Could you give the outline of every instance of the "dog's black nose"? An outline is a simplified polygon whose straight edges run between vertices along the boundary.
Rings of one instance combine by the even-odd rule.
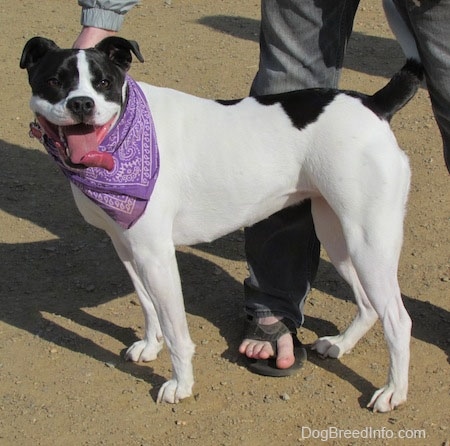
[[[92,114],[95,106],[94,100],[92,98],[84,96],[80,96],[78,97],[74,97],[67,101],[67,108],[75,115],[80,117],[84,116],[88,116]]]

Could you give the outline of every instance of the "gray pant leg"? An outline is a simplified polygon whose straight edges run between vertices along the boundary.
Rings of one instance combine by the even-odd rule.
[[[260,65],[251,90],[252,95],[270,94],[312,87],[335,87],[338,81],[347,42],[352,30],[353,20],[360,0],[263,0],[260,43]],[[303,302],[317,271],[320,251],[320,246],[314,230],[309,201],[296,207],[286,209],[245,230],[247,260],[253,276],[245,281],[246,311],[254,317],[273,315],[288,317],[298,326],[303,323]]]
[[[444,157],[447,168],[450,173],[450,0],[423,0],[419,2],[411,0],[395,0],[395,4],[415,36],[418,48],[425,71],[426,80],[435,117],[443,138]]]
[[[259,70],[253,82],[251,93],[257,95],[270,94],[315,87],[337,87],[347,43],[352,31],[354,17],[360,0],[262,0],[261,9],[260,57]]]

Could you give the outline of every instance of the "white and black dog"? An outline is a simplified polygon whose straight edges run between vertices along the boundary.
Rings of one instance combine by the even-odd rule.
[[[375,411],[389,411],[404,402],[407,396],[411,321],[403,305],[397,278],[397,269],[402,244],[404,216],[410,181],[408,157],[400,150],[388,121],[416,92],[423,74],[420,62],[410,59],[384,88],[371,96],[332,89],[311,89],[284,94],[229,101],[206,100],[176,91],[135,82],[126,75],[133,53],[142,61],[137,43],[116,37],[108,38],[89,50],[61,49],[49,40],[35,36],[24,47],[20,66],[27,69],[32,92],[31,108],[37,118],[31,132],[39,137],[70,180],[75,201],[85,219],[108,233],[136,288],[145,316],[145,337],[128,348],[126,356],[131,361],[149,361],[155,359],[165,339],[171,354],[174,375],[159,390],[158,401],[174,403],[191,395],[194,382],[192,364],[194,345],[189,335],[174,247],[210,241],[245,226],[251,225],[282,209],[310,198],[317,234],[335,267],[353,289],[358,307],[358,315],[343,334],[318,339],[313,346],[321,355],[338,358],[351,349],[380,317],[391,357],[386,385],[375,392],[369,404]],[[126,117],[128,106],[132,108],[133,119]]]

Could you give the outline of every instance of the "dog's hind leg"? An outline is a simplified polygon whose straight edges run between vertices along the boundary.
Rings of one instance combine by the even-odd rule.
[[[376,198],[367,193],[367,206],[357,212],[348,212],[351,207],[342,206],[346,211],[346,215],[341,215],[340,220],[347,250],[363,292],[359,296],[366,296],[382,323],[389,351],[390,363],[387,384],[374,394],[368,406],[379,412],[388,412],[407,400],[408,376],[411,320],[403,304],[397,278],[397,270],[403,234],[404,205],[406,198],[405,188],[399,183],[397,188],[392,187],[381,196],[389,198],[385,204],[379,201],[378,205],[374,205]],[[336,345],[344,345],[344,349],[356,339],[353,330],[361,326],[361,323],[353,323]],[[374,321],[373,311],[369,310],[370,322]],[[348,342],[348,333],[353,333]],[[342,270],[342,265],[337,267]]]
[[[403,304],[397,278],[397,263],[393,261],[390,265],[383,257],[385,253],[381,242],[378,248],[370,244],[375,253],[368,252],[367,247],[353,257],[353,262],[368,296],[382,323],[385,337],[389,351],[390,360],[389,371],[386,385],[374,394],[368,406],[373,408],[375,412],[386,412],[391,410],[406,401],[408,386],[408,374],[410,354],[410,348],[411,320]]]
[[[389,255],[389,247],[379,240],[366,243],[366,245],[352,256],[353,263],[363,286],[374,308],[381,320],[389,352],[390,361],[388,377],[386,385],[375,392],[368,406],[373,408],[374,412],[388,412],[406,401],[407,396],[410,353],[411,320],[403,304],[397,277],[397,268],[398,258],[395,247],[392,247],[392,255]],[[390,230],[395,234],[396,230],[386,225],[385,230]],[[357,243],[364,244],[362,239]]]
[[[330,259],[338,272],[352,288],[358,308],[358,313],[348,328],[342,333],[338,335],[321,337],[313,344],[312,349],[316,350],[321,356],[337,358],[350,351],[364,334],[372,327],[378,317],[368,298],[360,282],[349,255],[346,243],[339,220],[334,212],[323,198],[314,198],[312,201],[312,211],[316,232]]]
[[[155,360],[163,345],[163,338],[157,314],[151,299],[146,290],[135,268],[131,252],[125,245],[120,238],[110,234],[113,244],[129,275],[132,281],[139,299],[144,315],[145,329],[144,338],[133,343],[127,350],[125,356],[126,360],[137,362],[141,361],[146,362]]]

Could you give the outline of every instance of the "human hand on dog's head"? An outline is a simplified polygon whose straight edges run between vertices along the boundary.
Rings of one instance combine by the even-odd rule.
[[[74,43],[72,48],[81,49],[85,49],[94,47],[102,40],[107,37],[115,36],[117,33],[114,31],[93,27],[84,27],[80,33]]]

